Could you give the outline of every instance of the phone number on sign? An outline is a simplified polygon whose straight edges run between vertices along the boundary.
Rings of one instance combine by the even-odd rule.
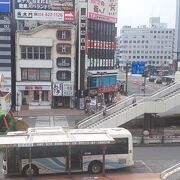
[[[34,16],[38,17],[36,16],[41,17],[63,17],[63,13],[55,12],[37,12],[39,13],[34,13]]]

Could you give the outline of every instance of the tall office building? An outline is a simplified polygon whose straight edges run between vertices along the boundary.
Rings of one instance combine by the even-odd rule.
[[[115,69],[115,62],[114,58],[115,48],[115,43],[116,29],[115,25],[117,21],[117,7],[118,1],[116,0],[95,1],[91,0],[80,0],[78,6],[78,15],[79,19],[78,26],[78,49],[78,59],[77,70],[78,74],[77,83],[78,97],[80,100],[80,104],[83,104],[85,98],[90,96],[101,100],[96,100],[102,104],[102,101],[108,102],[111,97],[114,96],[117,91],[116,85],[117,73],[117,69]],[[83,92],[89,92],[87,93]]]
[[[4,88],[0,87],[0,90],[4,92],[4,91],[6,92],[11,91],[11,68],[12,62],[11,62],[13,58],[11,51],[11,42],[12,44],[11,37],[12,36],[11,29],[11,20],[10,16],[11,12],[11,7],[10,0],[5,0],[7,1],[2,1],[0,4],[0,74],[3,74],[4,80]]]
[[[160,18],[158,17],[151,17],[149,23],[149,27],[148,27],[144,25],[141,26],[136,28],[132,28],[131,26],[125,26],[121,29],[120,33],[120,37],[118,38],[116,58],[119,63],[119,65],[122,69],[125,68],[127,61],[131,63],[135,61],[141,61],[145,62],[146,66],[153,67],[157,69],[167,69],[170,67],[174,68],[173,67],[173,60],[174,38],[174,29],[170,28],[167,28],[167,24],[163,23],[160,23]]]

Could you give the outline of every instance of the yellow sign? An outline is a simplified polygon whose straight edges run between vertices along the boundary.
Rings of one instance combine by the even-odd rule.
[[[11,107],[11,93],[7,93],[9,94],[4,95],[6,96],[0,97],[0,112],[2,110],[8,112],[10,111]]]
[[[0,74],[0,87],[2,87],[4,82],[4,78],[3,74]]]

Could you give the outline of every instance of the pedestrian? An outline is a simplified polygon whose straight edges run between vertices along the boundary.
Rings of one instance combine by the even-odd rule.
[[[103,116],[106,116],[106,106],[105,104],[103,111]]]
[[[136,106],[136,98],[134,97],[132,102],[133,106]]]

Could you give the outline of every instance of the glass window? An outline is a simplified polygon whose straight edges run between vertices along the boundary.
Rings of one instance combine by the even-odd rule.
[[[34,59],[39,59],[39,47],[34,47]]]
[[[71,72],[69,71],[58,71],[57,74],[57,80],[59,80],[70,81],[71,79]]]
[[[56,37],[58,38],[56,39],[63,40],[61,39],[66,40],[71,40],[71,31],[67,30],[66,31],[64,30],[57,30]]]
[[[57,60],[57,66],[60,67],[71,67],[71,58],[67,57],[58,57]]]
[[[31,69],[23,68],[25,69],[21,69],[21,78],[22,80],[37,81],[50,81],[51,79],[51,70],[49,69],[38,69],[34,68],[34,69],[29,68]]]
[[[34,91],[34,101],[39,101],[39,91]]]
[[[32,59],[33,56],[33,52],[32,47],[28,47],[27,49],[27,53],[28,57],[27,55],[28,59]]]
[[[40,69],[40,80],[45,81],[50,81],[51,77],[51,73],[50,69]]]
[[[48,101],[48,91],[42,91],[42,101]]]
[[[26,47],[21,47],[21,57],[22,59],[26,59]]]
[[[70,54],[71,52],[71,45],[69,44],[57,44],[56,50],[57,48],[57,53],[62,54]]]
[[[128,138],[120,138],[122,139],[118,138],[120,139],[115,139],[116,143],[115,144],[107,145],[106,152],[106,154],[128,154]]]
[[[46,47],[46,59],[51,59],[51,48],[50,47]]]
[[[39,80],[39,73],[38,69],[28,69],[28,80]]]
[[[26,46],[22,46],[21,49],[21,58],[24,59],[31,59],[29,60],[35,59],[39,60],[40,59],[44,60],[47,59],[51,59],[51,47],[42,47],[30,46],[24,47]]]
[[[44,47],[40,47],[40,59],[45,59],[45,48]]]
[[[26,69],[22,69],[21,72],[21,79],[24,80],[28,80],[28,70]]]

